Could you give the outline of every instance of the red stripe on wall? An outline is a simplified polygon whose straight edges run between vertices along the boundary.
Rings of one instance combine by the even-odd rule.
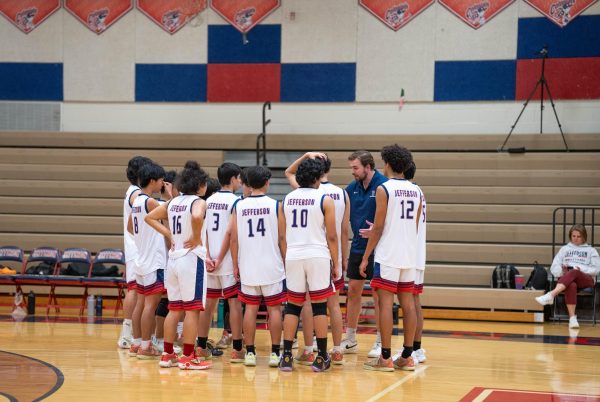
[[[280,101],[280,88],[281,68],[281,64],[209,64],[207,78],[207,98],[209,102],[253,102],[276,101]]]
[[[600,57],[591,57],[587,58],[568,58],[546,59],[545,74],[553,99],[600,99]],[[530,60],[517,60],[516,100],[526,100],[533,90],[541,74],[541,66],[542,62],[539,58]],[[539,99],[541,91],[538,87],[533,99]],[[545,100],[548,97],[545,92]]]

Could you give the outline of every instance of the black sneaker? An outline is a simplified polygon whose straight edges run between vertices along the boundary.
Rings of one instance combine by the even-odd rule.
[[[280,371],[289,372],[293,371],[293,356],[291,355],[283,354],[280,359],[279,365]]]
[[[315,372],[321,372],[325,371],[329,369],[331,365],[331,359],[329,355],[330,354],[327,354],[327,358],[323,358],[322,356],[318,355],[315,359],[312,365],[312,370]]]

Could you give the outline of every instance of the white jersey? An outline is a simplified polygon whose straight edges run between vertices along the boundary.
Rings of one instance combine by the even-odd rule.
[[[374,261],[380,264],[396,268],[417,268],[417,239],[418,235],[417,226],[417,215],[421,202],[421,193],[418,187],[405,179],[391,179],[381,185],[386,192],[388,200],[387,211],[382,235],[376,247]]]
[[[286,260],[298,260],[312,258],[331,258],[326,239],[324,217],[323,202],[326,196],[323,192],[313,188],[298,188],[290,193],[285,197],[283,206],[286,223],[286,237],[287,243]]]
[[[132,207],[130,203],[130,200],[133,193],[140,190],[139,186],[130,185],[126,192],[124,200],[123,214],[124,232],[124,250],[126,262],[128,262],[136,259],[138,255],[138,251],[134,240],[132,235],[127,231],[128,220],[131,213]]]
[[[422,207],[421,214],[421,218],[418,225],[417,246],[417,269],[424,270],[426,265],[426,228],[427,224],[426,217],[426,202],[425,197],[422,191],[419,186],[415,184],[421,194],[421,203]]]
[[[207,199],[207,206],[205,222],[205,227],[206,239],[211,256],[213,259],[220,254],[222,242],[226,234],[232,211],[234,205],[239,198],[229,191],[220,191],[215,193]],[[213,273],[208,273],[208,275],[222,276],[233,274],[233,265],[230,251],[228,251],[224,258],[222,263],[217,271]]]
[[[238,261],[241,283],[246,286],[258,286],[274,284],[285,279],[285,270],[279,247],[278,212],[279,202],[265,195],[251,196],[239,201],[235,204],[238,244]]]
[[[335,207],[335,214],[336,230],[338,241],[338,257],[339,267],[341,267],[342,261],[342,255],[341,232],[346,205],[346,196],[345,190],[329,182],[321,182],[319,189],[324,193],[333,199]],[[349,245],[345,245],[346,247]]]
[[[164,269],[166,265],[166,253],[164,237],[145,222],[145,218],[148,214],[148,202],[151,198],[145,194],[140,194],[133,203],[131,216],[133,227],[133,236],[138,252],[138,256],[136,260],[136,274],[141,275],[147,275],[160,269]]]
[[[181,195],[172,199],[168,205],[168,220],[170,229],[174,243],[169,253],[169,258],[174,259],[180,258],[191,251],[199,257],[205,260],[206,254],[206,250],[204,246],[199,246],[192,250],[186,249],[183,244],[193,236],[192,225],[192,207],[195,202],[200,200],[200,197],[193,195]]]

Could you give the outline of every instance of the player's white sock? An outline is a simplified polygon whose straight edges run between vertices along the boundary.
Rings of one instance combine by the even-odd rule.
[[[137,346],[140,346],[142,342],[142,339],[140,338],[134,338],[133,340],[133,344]]]
[[[308,345],[310,346],[305,346],[304,349],[304,353],[312,353],[313,351],[313,345]]]
[[[342,349],[341,346],[334,346],[333,348],[333,352],[337,352],[342,353]]]
[[[149,340],[142,340],[141,343],[141,348],[145,350],[149,348],[151,341]]]
[[[376,341],[377,343],[381,343],[381,334],[378,330],[377,332]]]
[[[348,327],[346,330],[346,335],[347,339],[353,341],[353,342],[356,341],[356,328],[352,328]]]

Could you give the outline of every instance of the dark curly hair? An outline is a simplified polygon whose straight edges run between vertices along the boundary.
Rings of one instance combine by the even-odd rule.
[[[206,185],[209,177],[207,173],[202,169],[196,161],[187,161],[177,183],[177,188],[180,193],[188,195],[195,195],[202,186]]]
[[[392,169],[392,171],[398,174],[403,174],[406,170],[410,168],[410,165],[413,161],[411,152],[406,148],[397,144],[384,146],[381,152],[381,156],[384,162],[385,163],[389,164]]]
[[[272,176],[271,171],[267,168],[263,166],[255,166],[253,167],[249,167],[246,172],[246,175],[249,187],[255,189],[259,189],[265,186],[267,182]]]
[[[129,160],[128,165],[126,169],[126,174],[127,178],[132,185],[139,185],[139,171],[142,166],[147,164],[152,163],[152,160],[146,157],[140,156],[135,156]]]
[[[149,163],[142,166],[139,171],[139,177],[140,187],[143,188],[148,186],[152,180],[158,180],[164,178],[165,174],[165,171],[163,167],[157,164],[153,163]]]
[[[222,188],[221,184],[218,179],[213,178],[209,178],[207,182],[207,187],[206,191],[204,195],[199,198],[201,198],[206,201],[210,196],[217,192]]]
[[[326,174],[330,172],[331,166],[331,160],[327,154],[325,158],[318,158],[323,164],[323,169],[324,169],[323,173]]]
[[[247,167],[243,169],[242,170],[240,174],[240,179],[243,185],[248,186],[247,172],[249,168]]]
[[[411,180],[414,178],[416,171],[416,166],[414,162],[413,160],[407,170],[405,170],[404,175],[405,179],[410,180]]]
[[[317,158],[318,159],[306,159],[299,164],[295,177],[297,182],[300,187],[305,188],[311,187],[314,183],[318,181],[324,173],[324,165],[323,161]]]

